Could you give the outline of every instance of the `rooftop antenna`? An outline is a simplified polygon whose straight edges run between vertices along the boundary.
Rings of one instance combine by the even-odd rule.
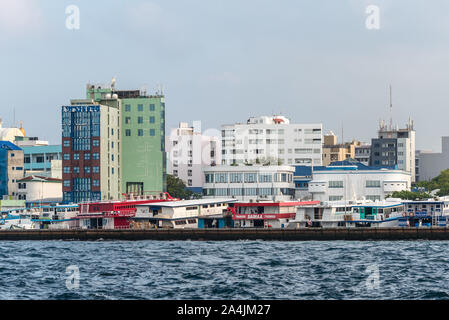
[[[394,130],[393,129],[392,111],[392,87],[390,83],[390,131]]]
[[[341,123],[341,144],[344,144],[344,133],[343,120]]]

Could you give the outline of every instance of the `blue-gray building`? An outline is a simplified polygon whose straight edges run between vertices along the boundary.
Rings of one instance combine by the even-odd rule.
[[[18,195],[18,187],[17,180],[22,179],[24,175],[24,161],[23,150],[19,147],[12,143],[8,141],[0,141],[0,197],[7,195],[14,197]]]

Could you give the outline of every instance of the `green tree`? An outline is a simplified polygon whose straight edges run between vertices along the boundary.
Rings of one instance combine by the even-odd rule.
[[[187,189],[185,183],[180,179],[179,178],[169,174],[167,174],[167,192],[173,197],[181,199],[187,199],[198,198],[202,196],[198,194],[191,191]]]
[[[438,196],[444,196],[449,195],[449,169],[448,169],[441,171],[440,175],[434,178],[430,181],[422,181],[417,183],[416,185],[421,188],[423,188],[428,192],[430,192],[434,190],[439,189],[439,191],[435,194]]]
[[[433,197],[429,194],[425,192],[415,192],[403,190],[404,191],[396,191],[390,196],[393,198],[399,198],[403,200],[418,200],[431,198]]]

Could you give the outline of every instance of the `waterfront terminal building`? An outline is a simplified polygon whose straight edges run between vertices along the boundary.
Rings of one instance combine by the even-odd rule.
[[[253,165],[237,165],[233,166],[224,165],[220,166],[210,166],[204,168],[205,182],[203,186],[203,198],[230,197],[242,201],[290,201],[294,199],[295,191],[295,185],[293,181],[293,175],[296,169],[291,166],[275,166]]]
[[[359,162],[350,160],[335,162],[328,167],[313,167],[313,178],[308,184],[309,191],[313,200],[326,201],[353,200],[383,200],[396,191],[410,190],[411,184],[411,176],[410,172],[397,169],[397,167],[372,167],[366,166]]]

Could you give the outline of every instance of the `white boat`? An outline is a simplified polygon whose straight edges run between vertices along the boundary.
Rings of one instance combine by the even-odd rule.
[[[3,216],[0,220],[0,229],[70,229],[75,223],[75,218],[78,212],[78,205],[51,205],[47,206],[42,206],[30,208],[24,208],[14,209],[4,212]]]
[[[319,227],[325,228],[340,227],[394,227],[399,226],[399,219],[403,217],[404,207],[403,203],[397,199],[388,199],[383,201],[358,200],[356,201],[336,201],[322,202],[317,205],[309,205],[298,207],[295,219],[289,222],[288,228]]]
[[[29,215],[24,215],[16,216],[8,215],[8,216],[1,218],[0,219],[0,230],[25,230],[36,229],[36,225],[31,216]]]

